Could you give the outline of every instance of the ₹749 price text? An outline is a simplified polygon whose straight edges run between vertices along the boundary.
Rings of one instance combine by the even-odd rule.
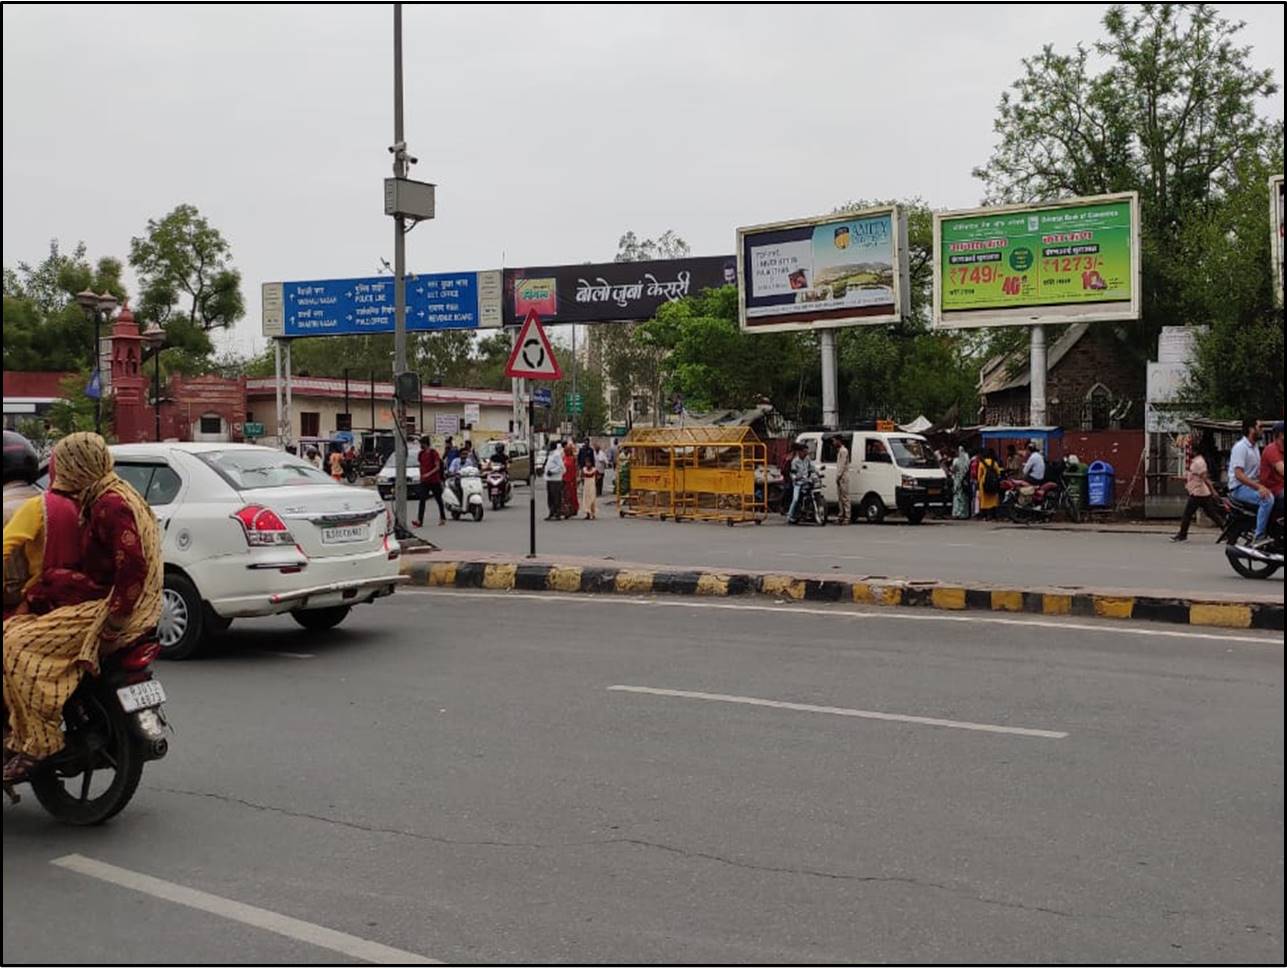
[[[950,281],[955,285],[992,285],[1001,281],[1001,293],[1008,295],[1017,295],[1022,292],[1023,276],[1005,273],[999,265],[982,265],[954,267],[949,270]]]

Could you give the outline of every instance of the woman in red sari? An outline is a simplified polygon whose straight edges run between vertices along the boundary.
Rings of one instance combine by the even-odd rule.
[[[86,671],[97,675],[100,659],[153,630],[160,616],[163,565],[159,525],[140,495],[114,472],[112,458],[104,440],[98,434],[74,433],[60,440],[54,451],[58,486],[77,503],[80,568],[43,567],[36,596],[27,595],[32,612],[8,617],[4,623],[3,694],[6,717],[4,781],[7,785],[25,776],[31,766],[63,748],[62,708]]]
[[[565,471],[563,480],[564,486],[564,504],[563,508],[564,518],[573,519],[577,517],[579,512],[579,506],[577,492],[577,468],[573,444],[569,441],[564,447],[564,463]]]

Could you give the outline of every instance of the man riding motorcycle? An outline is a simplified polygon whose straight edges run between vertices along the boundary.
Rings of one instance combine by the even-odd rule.
[[[1256,523],[1252,546],[1256,547],[1268,541],[1267,532],[1274,508],[1274,493],[1260,480],[1261,458],[1257,443],[1261,435],[1259,421],[1248,417],[1242,421],[1243,437],[1234,445],[1230,458],[1228,472],[1229,497],[1257,508]]]
[[[479,467],[479,463],[473,450],[471,441],[466,440],[448,465],[449,484],[457,500],[457,507],[463,507],[464,502],[462,486],[460,480],[461,471],[465,466]]]
[[[787,516],[789,525],[798,523],[799,506],[803,485],[815,475],[815,468],[808,454],[807,445],[798,443],[794,445],[795,455],[791,462],[792,498]]]

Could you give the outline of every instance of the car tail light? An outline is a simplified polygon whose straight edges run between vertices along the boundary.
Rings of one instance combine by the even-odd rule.
[[[158,641],[148,641],[137,646],[122,654],[119,663],[122,670],[129,672],[139,671],[147,668],[156,658],[160,653],[161,647]]]
[[[233,516],[242,526],[248,545],[253,546],[268,546],[295,545],[295,540],[280,517],[273,510],[257,505],[251,504],[240,509]]]

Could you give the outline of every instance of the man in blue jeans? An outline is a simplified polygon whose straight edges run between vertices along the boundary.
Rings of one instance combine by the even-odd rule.
[[[1249,505],[1258,505],[1255,534],[1253,546],[1265,540],[1274,505],[1274,496],[1271,490],[1259,481],[1261,456],[1257,443],[1260,437],[1260,429],[1258,421],[1249,418],[1242,421],[1243,437],[1235,444],[1231,453],[1228,471],[1229,494],[1233,498]]]

